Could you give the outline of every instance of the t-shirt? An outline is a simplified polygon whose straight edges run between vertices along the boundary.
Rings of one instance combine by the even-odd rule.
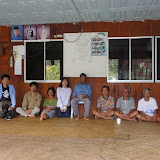
[[[3,106],[0,106],[4,109],[9,108],[11,104],[11,101],[9,93],[9,87],[5,88],[4,88],[2,84],[2,97],[0,101],[1,101],[1,105]]]
[[[154,110],[158,109],[158,106],[156,100],[154,98],[150,97],[149,100],[150,101],[145,101],[144,98],[140,99],[138,102],[138,106],[137,110],[140,111],[141,111],[150,116],[153,117],[154,113]]]
[[[119,98],[118,98],[117,102],[116,107],[120,109],[120,111],[124,113],[124,114],[128,114],[132,109],[136,109],[135,106],[135,101],[132,97],[128,97],[128,99],[129,100],[125,101],[123,96]]]
[[[45,98],[43,105],[45,107],[50,106],[48,107],[53,107],[53,108],[57,106],[57,98],[55,98],[50,100],[47,98]]]
[[[114,103],[115,105],[114,98],[111,96],[110,96],[106,99],[102,96],[100,97],[99,97],[97,105],[97,107],[101,109],[101,112],[107,112],[109,109],[114,108]]]

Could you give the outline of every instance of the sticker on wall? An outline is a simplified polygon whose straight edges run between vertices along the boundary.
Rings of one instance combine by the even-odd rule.
[[[12,25],[11,28],[11,41],[22,41],[23,39],[23,26],[21,25]]]
[[[106,33],[97,33],[96,36],[92,37],[91,38],[91,56],[106,56],[107,54],[108,36],[107,37]]]
[[[50,24],[43,24],[41,25],[37,25],[37,39],[50,39]]]
[[[24,40],[36,40],[36,25],[24,25]]]

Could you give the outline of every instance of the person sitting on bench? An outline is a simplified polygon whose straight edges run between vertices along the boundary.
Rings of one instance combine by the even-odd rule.
[[[82,101],[83,103],[84,101],[84,110],[85,108],[84,115],[84,120],[89,120],[89,114],[91,102],[90,103],[91,93],[92,89],[90,84],[86,83],[86,74],[83,73],[80,75],[80,79],[81,83],[76,84],[74,88],[72,97],[73,99],[71,101],[71,107],[73,108],[74,116],[76,116],[76,120],[79,120],[79,117],[78,102]]]

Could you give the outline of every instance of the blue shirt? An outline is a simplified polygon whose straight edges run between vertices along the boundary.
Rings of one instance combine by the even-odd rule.
[[[11,107],[13,107],[14,108],[16,104],[16,95],[14,86],[10,84],[8,84],[9,89],[9,93],[11,101]],[[2,97],[3,88],[2,90],[2,84],[0,84],[0,101]]]
[[[15,36],[11,39],[14,40],[22,40],[22,36],[18,35],[19,36]]]
[[[79,83],[75,85],[73,92],[72,99],[75,95],[76,96],[79,94],[84,94],[89,96],[90,99],[91,97],[91,95],[92,89],[90,84],[86,83],[84,85],[80,83]]]

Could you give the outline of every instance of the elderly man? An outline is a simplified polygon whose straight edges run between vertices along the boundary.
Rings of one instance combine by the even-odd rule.
[[[130,120],[128,121],[134,120],[134,121],[136,120],[136,116],[138,113],[138,111],[136,111],[135,102],[135,100],[131,97],[129,96],[130,90],[130,88],[126,86],[122,89],[123,95],[123,96],[119,98],[118,98],[117,102],[116,107],[115,115],[120,118],[126,120]]]
[[[90,103],[91,94],[92,88],[91,90],[91,85],[87,83],[86,82],[86,74],[82,73],[80,76],[80,80],[81,82],[75,85],[72,97],[73,99],[71,101],[71,107],[73,108],[74,116],[76,116],[76,120],[79,120],[79,116],[78,103],[80,101],[84,102],[84,110],[85,108],[84,114],[84,118],[85,120],[89,120],[89,114],[91,102]]]
[[[154,98],[150,97],[151,93],[151,89],[147,88],[146,88],[143,90],[144,98],[140,99],[138,102],[138,106],[137,111],[138,109],[139,114],[137,114],[137,118],[141,120],[148,121],[155,121],[160,122],[160,118],[158,114],[158,106],[156,100]]]
[[[93,115],[94,113],[96,120],[97,118],[108,119],[112,119],[112,117],[114,114],[114,108],[115,102],[113,97],[109,95],[109,87],[107,86],[103,86],[102,89],[102,96],[99,97],[97,105],[97,110],[93,110]]]

